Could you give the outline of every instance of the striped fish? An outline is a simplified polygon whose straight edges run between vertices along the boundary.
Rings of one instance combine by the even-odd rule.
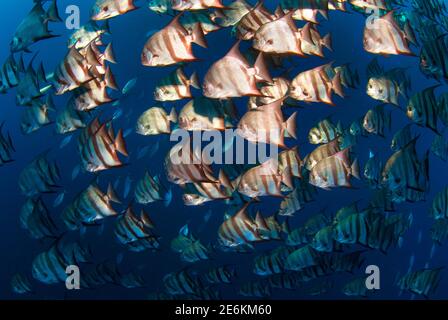
[[[430,235],[435,244],[442,246],[444,241],[448,238],[448,220],[444,219],[437,219],[433,224],[430,230]]]
[[[57,186],[57,182],[60,178],[59,170],[57,165],[55,162],[51,162],[46,159],[47,151],[38,156],[22,170],[19,176],[18,183],[21,192],[28,197],[32,197],[41,193],[52,193]]]
[[[17,294],[22,294],[33,293],[32,288],[30,283],[27,277],[21,274],[17,273],[12,278],[10,283],[12,291]]]
[[[332,68],[331,63],[300,73],[292,80],[290,88],[290,97],[296,100],[310,103],[311,102],[322,102],[327,104],[334,105],[332,98],[332,93],[333,91],[341,97],[344,97],[341,81],[341,77],[340,73],[336,73],[334,77],[330,78],[328,75],[328,69]]]
[[[437,220],[440,219],[448,219],[448,187],[445,187],[444,189],[436,194],[432,202],[431,208],[430,209],[430,213],[433,218]]]
[[[384,253],[392,246],[397,244],[399,235],[395,231],[395,223],[388,224],[383,215],[369,210],[361,213],[351,215],[338,222],[334,227],[334,239],[341,244],[360,244],[367,247],[379,250]]]
[[[304,161],[306,169],[310,171],[320,162],[325,159],[330,157],[338,153],[343,150],[340,145],[339,139],[335,139],[331,141],[318,147],[305,157]]]
[[[195,43],[203,47],[207,47],[203,32],[199,24],[196,24],[191,34],[179,23],[180,15],[178,15],[163,29],[150,37],[147,41],[141,55],[141,61],[144,66],[166,66],[175,64],[181,62],[188,62],[197,60],[192,51],[192,43]]]
[[[89,172],[96,172],[122,166],[123,162],[118,158],[118,153],[128,157],[128,154],[122,130],[119,130],[116,136],[111,124],[99,124],[98,120],[94,120],[79,138],[78,147],[82,165],[85,170]]]
[[[108,94],[107,88],[117,89],[114,78],[109,69],[107,69],[106,74],[103,80],[97,78],[90,81],[85,84],[80,88],[74,91],[73,101],[75,109],[81,111],[89,111],[94,109],[104,104],[110,103],[114,101]]]
[[[224,8],[223,3],[222,5],[221,0],[185,0],[181,1],[172,1],[172,8],[173,10],[182,11],[188,11],[205,10],[211,8]]]
[[[5,62],[0,70],[0,92],[5,93],[11,88],[15,87],[19,84],[21,73],[25,73],[25,69],[23,60],[23,56],[21,56],[19,62],[16,61],[13,55],[10,55]]]
[[[423,91],[416,94],[409,100],[406,113],[409,119],[410,119],[420,126],[426,127],[438,133],[437,124],[437,114],[438,106],[434,91],[439,86],[435,86],[428,88]]]
[[[154,96],[156,101],[175,101],[187,98],[192,98],[192,94],[190,89],[190,85],[191,86],[197,89],[200,89],[199,81],[196,73],[193,73],[191,77],[188,79],[184,72],[182,66],[171,73],[157,84],[155,89]]]
[[[349,0],[350,4],[354,6],[358,7],[362,9],[377,9],[389,11],[391,9],[389,0]]]
[[[259,143],[274,144],[281,147],[285,147],[284,139],[285,135],[296,139],[296,118],[297,114],[295,111],[285,122],[283,115],[282,108],[282,101],[277,101],[267,105],[261,106],[255,109],[249,110],[241,119],[237,126],[238,134],[245,139],[254,143]]]
[[[79,51],[85,58],[89,67],[90,71],[95,77],[99,77],[105,75],[107,70],[106,62],[116,63],[116,60],[112,45],[112,43],[108,44],[103,52],[99,49],[94,40],[84,51]]]
[[[370,186],[375,189],[377,188],[381,188],[381,181],[383,168],[383,164],[381,160],[377,155],[372,152],[370,152],[369,157],[369,159],[366,164],[363,171],[363,175],[368,181]]]
[[[366,285],[366,278],[364,275],[363,277],[359,277],[352,280],[347,283],[343,286],[342,291],[346,296],[355,297],[367,297],[367,293],[369,292]]]
[[[71,35],[68,41],[68,48],[71,48],[73,46],[77,49],[81,49],[85,48],[93,41],[97,42],[101,42],[101,36],[105,34],[110,34],[109,22],[107,21],[101,26],[95,21],[91,20],[82,26]]]
[[[83,84],[94,79],[94,76],[90,70],[89,65],[86,58],[81,55],[73,46],[69,51],[64,59],[57,67],[53,77],[53,83],[56,90],[56,95],[61,95],[69,91],[71,91],[79,87]]]
[[[205,247],[199,240],[197,240],[183,250],[182,251],[180,256],[182,261],[192,263],[203,260],[209,260],[210,258],[210,252],[209,248]]]
[[[275,274],[268,277],[268,280],[270,287],[278,289],[283,289],[296,290],[299,285],[297,279],[296,280],[295,274],[289,273],[283,273],[281,274]]]
[[[153,233],[154,226],[147,213],[142,210],[140,215],[138,218],[135,214],[132,207],[129,207],[124,215],[117,219],[114,232],[119,242],[126,246],[130,251],[140,252],[146,249],[157,249],[159,246],[158,238]]]
[[[429,77],[435,78],[436,80],[443,79],[448,80],[448,58],[446,53],[448,50],[448,36],[444,35],[435,39],[424,42],[420,55],[420,68],[423,73]]]
[[[359,169],[357,160],[351,162],[349,158],[349,149],[346,149],[317,163],[310,172],[309,183],[319,188],[328,189],[336,187],[351,187],[350,177],[353,176],[359,179]]]
[[[20,219],[21,225],[23,229],[27,230],[33,239],[54,238],[58,237],[57,231],[57,227],[49,213],[47,208],[40,197],[35,199],[32,198],[28,199],[22,207],[20,213]]]
[[[260,28],[260,27],[269,22],[275,20],[275,15],[272,15],[264,6],[263,1],[259,1],[256,6],[252,8],[249,12],[244,15],[237,24],[236,27],[237,38],[243,40],[249,40],[253,38],[255,34]]]
[[[314,249],[309,245],[307,245],[294,251],[287,256],[285,263],[285,269],[292,271],[299,271],[305,268],[315,266],[320,264],[321,256],[322,258],[322,253]]]
[[[300,28],[300,33],[302,41],[300,41],[300,47],[302,52],[307,55],[312,55],[324,58],[324,52],[323,54],[324,47],[333,52],[332,43],[332,38],[330,33],[322,37],[317,28],[317,26],[311,23],[307,23],[301,30]],[[339,69],[335,69],[335,72],[341,71]]]
[[[286,258],[295,250],[290,247],[279,247],[265,254],[255,257],[253,265],[253,273],[259,276],[267,276],[275,274],[280,274],[286,271],[284,265]]]
[[[239,23],[244,16],[252,10],[252,6],[244,0],[235,0],[224,8],[216,10],[214,14],[212,14],[212,20],[222,27],[229,27],[234,26]]]
[[[281,172],[276,162],[272,159],[271,159],[258,166],[251,168],[240,177],[237,187],[238,192],[250,198],[255,198],[261,196],[272,196],[283,197],[282,192],[282,183],[291,189],[293,189],[291,178],[288,170]]]
[[[178,144],[170,150],[165,159],[165,167],[167,174],[168,181],[179,185],[190,183],[216,182],[218,180],[213,177],[213,173],[208,160],[201,155],[196,154],[192,149],[191,145],[186,145]]]
[[[386,129],[390,131],[391,125],[391,112],[385,112],[385,105],[379,105],[374,108],[370,109],[366,114],[363,120],[363,128],[369,133],[378,135],[385,138],[385,131]]]
[[[443,122],[445,126],[448,126],[448,93],[447,93],[440,95],[438,102],[438,108],[437,112],[439,119]]]
[[[447,162],[448,158],[448,145],[447,141],[443,138],[443,136],[436,135],[431,145],[431,152],[442,160]]]
[[[147,204],[159,201],[163,201],[166,207],[170,204],[172,197],[171,190],[168,190],[161,182],[158,176],[152,177],[147,171],[143,178],[137,182],[135,193],[135,199],[137,203],[142,204]]]
[[[437,268],[435,269],[423,269],[413,272],[407,274],[398,281],[398,285],[401,290],[407,290],[413,293],[421,295],[425,297],[425,298],[429,298],[429,295],[434,294],[439,284],[440,280],[440,273],[443,268]]]
[[[311,144],[324,144],[328,143],[332,141],[342,134],[342,128],[339,122],[338,125],[334,125],[331,120],[327,118],[323,120],[318,122],[318,123],[315,127],[311,128],[308,135],[308,139]]]
[[[0,166],[13,161],[12,157],[12,153],[15,151],[12,139],[9,133],[5,134],[3,133],[3,129],[4,123],[1,123],[0,126]]]
[[[213,284],[219,284],[223,283],[228,284],[232,283],[232,280],[237,277],[236,273],[235,268],[228,266],[221,266],[209,270],[204,274],[204,278],[208,283]]]
[[[205,35],[219,30],[221,27],[213,21],[215,19],[209,13],[199,12],[191,12],[188,16],[186,15],[182,16],[181,23],[186,30],[190,33],[192,33],[194,28],[197,23],[199,23],[204,34]]]
[[[28,106],[32,105],[33,100],[41,97],[47,93],[51,87],[50,85],[42,88],[41,87],[47,80],[45,73],[43,69],[43,64],[36,72],[32,65],[33,61],[32,59],[23,76],[21,77],[19,82],[16,88],[16,104],[20,106]]]
[[[99,221],[109,217],[117,216],[118,214],[111,204],[120,202],[112,186],[110,184],[105,194],[96,183],[92,183],[73,200],[63,211],[62,218],[66,226],[71,230],[77,230],[84,225],[92,225]]]
[[[374,19],[374,23],[366,26],[364,32],[364,49],[368,52],[375,54],[390,55],[414,55],[409,47],[409,42],[416,43],[415,37],[409,23],[406,24],[404,30],[401,29],[394,17],[394,12],[392,11],[383,16]]]
[[[95,21],[102,20],[106,20],[118,16],[122,15],[126,13],[137,9],[134,3],[134,0],[96,0],[91,10],[91,19]]]
[[[252,68],[247,60],[241,53],[239,49],[240,41],[238,41],[226,55],[213,64],[207,72],[204,79],[203,86],[203,93],[205,97],[216,99],[222,99],[246,96],[260,96],[261,94],[256,84],[261,81],[273,83],[261,52]]]
[[[391,144],[391,149],[396,152],[403,148],[407,145],[414,139],[417,137],[412,133],[411,126],[414,124],[409,124],[404,127],[395,133],[392,139]]]
[[[333,237],[333,226],[326,226],[317,232],[310,243],[310,246],[314,249],[320,252],[327,252],[327,253],[336,251],[341,249],[341,248],[340,244],[335,241]]]
[[[243,284],[238,292],[238,294],[244,297],[266,298],[270,297],[271,295],[271,290],[269,284],[266,282],[257,281],[255,282],[250,282]]]
[[[279,100],[283,101],[288,96],[289,90],[290,81],[288,79],[281,77],[272,78],[273,82],[272,84],[269,83],[265,84],[259,89],[262,96],[257,97],[257,96],[250,97],[249,102],[249,110],[258,108],[258,106],[268,105],[274,102]]]
[[[278,156],[279,166],[279,170],[282,172],[287,172],[287,176],[299,178],[303,177],[301,172],[303,164],[298,151],[298,147],[297,146],[290,149],[281,152]]]
[[[263,241],[258,231],[257,226],[254,220],[249,216],[247,212],[247,208],[250,203],[247,203],[233,216],[225,220],[221,225],[218,232],[218,239],[221,244],[226,247],[237,247],[244,244],[252,242],[256,242]]]
[[[280,5],[284,12],[294,11],[293,18],[294,20],[308,21],[317,24],[319,23],[318,18],[318,14],[320,14],[326,19],[328,18],[329,0],[321,0],[317,1],[313,0],[303,0],[299,1],[295,0],[281,0]]]
[[[163,281],[165,288],[166,292],[173,295],[191,294],[195,294],[202,286],[199,279],[193,278],[187,271],[183,270],[182,271],[170,273],[164,276]]]

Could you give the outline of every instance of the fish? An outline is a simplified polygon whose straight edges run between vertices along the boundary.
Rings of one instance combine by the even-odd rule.
[[[271,296],[271,290],[269,284],[258,281],[254,282],[248,282],[242,285],[239,290],[238,294],[244,297],[266,298]]]
[[[315,127],[311,128],[308,135],[308,139],[311,144],[324,144],[328,143],[332,141],[342,134],[341,124],[339,123],[336,125],[333,124],[329,118],[323,120],[318,122],[318,123]]]
[[[136,86],[138,79],[139,78],[132,78],[132,79],[128,81],[125,85],[122,90],[122,94],[125,95],[127,95],[130,91],[134,90],[132,89]]]
[[[141,115],[137,121],[136,132],[141,135],[148,135],[171,134],[171,122],[176,123],[178,119],[176,111],[173,107],[169,115],[163,108],[159,107],[151,107]]]
[[[93,181],[86,189],[81,192],[63,209],[61,217],[64,223],[69,230],[78,230],[88,225],[93,225],[99,221],[109,217],[117,216],[118,212],[113,208],[112,203],[120,203],[115,191],[111,185],[109,185],[106,192],[102,191],[97,183]]]
[[[182,26],[189,32],[192,33],[196,24],[199,23],[204,35],[217,31],[222,27],[214,23],[213,18],[209,13],[199,12],[201,11],[195,11],[197,12],[192,12],[188,15],[183,15],[181,21]]]
[[[6,93],[10,89],[19,85],[21,74],[25,72],[25,68],[23,58],[23,56],[20,57],[19,61],[17,61],[12,54],[6,59],[0,70],[0,93]]]
[[[232,27],[238,24],[245,15],[251,11],[252,7],[247,1],[243,0],[236,0],[231,3],[227,5],[223,8],[217,8],[214,13],[211,17],[213,21],[222,27]]]
[[[25,230],[27,230],[29,234],[33,239],[37,239],[54,238],[58,237],[58,229],[47,207],[40,196],[36,198],[31,198],[26,201],[22,207],[20,211],[20,221],[21,227]]]
[[[448,216],[448,188],[444,188],[444,189],[438,192],[435,196],[432,202],[430,209],[430,214],[433,218],[437,220],[442,219],[446,219]]]
[[[416,43],[415,36],[411,27],[408,23],[406,23],[403,31],[394,18],[394,11],[390,11],[384,16],[376,18],[372,24],[367,24],[364,30],[363,42],[364,48],[369,53],[385,55],[414,55],[409,47],[410,43]]]
[[[196,73],[193,73],[188,79],[184,72],[182,66],[171,73],[157,84],[154,92],[154,96],[155,100],[160,102],[167,101],[175,101],[187,98],[193,98],[190,87],[193,87],[200,90],[199,80]]]
[[[138,181],[135,190],[135,199],[137,203],[143,204],[147,204],[159,201],[165,202],[164,203],[167,208],[171,202],[172,198],[172,194],[171,190],[166,188],[161,182],[159,176],[152,177],[147,171],[143,178]]]
[[[398,281],[398,285],[401,290],[407,290],[413,293],[421,295],[427,298],[436,291],[437,288],[440,281],[440,273],[443,268],[437,268],[433,269],[423,269],[408,273],[404,276]]]
[[[208,283],[213,284],[221,284],[219,283],[231,284],[233,279],[237,277],[236,273],[235,268],[228,266],[221,266],[219,267],[213,268],[209,270],[204,274],[204,278]]]
[[[203,97],[197,97],[190,101],[183,107],[178,116],[179,128],[190,131],[208,131],[219,130],[223,131],[234,127],[234,123],[237,118],[237,110],[232,100],[222,101],[215,100]]]
[[[380,188],[381,186],[381,180],[382,176],[383,166],[382,162],[378,155],[370,151],[369,155],[369,159],[366,164],[364,168],[363,175],[368,181],[370,186],[373,188]]]
[[[128,0],[124,1],[118,0],[96,0],[91,9],[91,18],[93,21],[106,20],[114,17],[119,16],[138,9],[135,5],[133,0]]]
[[[352,297],[356,296],[361,297],[367,297],[369,291],[368,290],[366,284],[366,277],[360,277],[352,280],[346,284],[344,286],[342,290],[345,295],[348,296]]]
[[[272,84],[266,83],[259,89],[262,96],[253,96],[249,98],[249,109],[255,109],[259,106],[268,105],[274,102],[279,100],[284,101],[286,100],[289,92],[290,81],[283,77],[277,77],[272,79],[273,83]]]
[[[269,22],[273,21],[276,17],[267,10],[264,5],[263,1],[259,1],[255,7],[251,8],[249,12],[242,16],[235,26],[236,35],[238,39],[243,40],[251,40],[260,27]],[[245,10],[240,6],[238,10]]]
[[[80,156],[83,169],[89,172],[96,172],[123,166],[123,162],[118,158],[118,153],[128,158],[128,152],[121,128],[116,135],[112,126],[111,123],[107,123],[101,124],[97,118],[94,118],[88,127],[84,129],[78,140],[78,151]]]
[[[171,4],[171,0],[150,0],[148,3],[148,8],[158,14],[167,14],[172,15],[173,10]]]
[[[391,147],[392,151],[397,151],[403,148],[408,144],[414,139],[417,137],[412,133],[412,132],[411,128],[412,124],[408,124],[394,134],[394,135],[391,142]]]
[[[426,127],[438,133],[437,124],[437,110],[438,106],[434,91],[439,86],[434,86],[426,89],[418,93],[411,97],[409,101],[406,109],[406,113],[407,117],[419,126]]]
[[[12,278],[10,282],[11,288],[14,293],[18,294],[22,294],[33,293],[32,287],[30,282],[27,277],[21,274],[17,273],[12,277]]]
[[[447,58],[446,54],[448,47],[448,37],[444,35],[434,39],[424,42],[420,54],[420,69],[424,75],[431,78],[435,78],[436,80],[443,79],[448,80],[448,73]]]
[[[322,102],[327,104],[334,105],[332,98],[332,93],[333,91],[341,97],[344,97],[341,81],[340,73],[338,73],[331,79],[327,73],[327,69],[332,68],[330,63],[322,66],[300,73],[292,80],[290,88],[290,97],[296,100],[307,102]]]
[[[47,160],[48,150],[39,155],[27,165],[24,168],[19,175],[18,184],[20,189],[23,194],[29,197],[35,196],[41,193],[53,193],[58,187],[57,183],[60,178],[59,168],[56,162]]]
[[[297,114],[295,111],[285,122],[283,119],[283,114],[281,108],[281,101],[277,101],[267,105],[258,107],[258,108],[250,110],[243,116],[237,126],[238,134],[245,139],[254,143],[261,143],[274,144],[281,147],[285,147],[284,138],[286,134],[291,137],[296,138],[296,118]]]
[[[293,20],[300,20],[307,21],[311,22],[315,24],[319,24],[318,15],[322,15],[324,18],[328,19],[329,1],[316,1],[300,2],[293,0],[281,0],[280,3],[281,11],[286,12],[293,11]]]
[[[1,123],[0,126],[0,166],[9,163],[13,161],[12,155],[15,150],[11,136],[9,133],[5,134],[3,132],[4,123]]]
[[[365,131],[371,134],[375,134],[385,138],[385,130],[390,131],[391,125],[391,113],[386,111],[385,110],[385,105],[379,105],[374,108],[369,110],[366,114],[363,120],[363,127]]]
[[[250,203],[246,203],[234,216],[230,217],[223,222],[219,228],[218,235],[218,240],[220,244],[226,247],[236,247],[252,242],[258,242],[263,240],[259,233],[255,222],[248,214],[246,210]]]
[[[41,1],[36,1],[32,9],[22,21],[17,28],[10,43],[11,52],[18,52],[22,51],[29,52],[29,47],[39,41],[56,37],[48,30],[48,22],[60,22],[62,21],[58,13],[57,2],[53,0],[47,10],[44,9]]]
[[[318,163],[325,159],[334,155],[343,150],[340,143],[340,139],[335,139],[327,143],[319,146],[306,156],[304,160],[304,165],[307,170],[311,171],[316,165]]]
[[[83,25],[71,35],[68,41],[68,48],[75,47],[75,49],[83,49],[87,47],[93,41],[101,43],[101,37],[106,34],[111,34],[109,23],[108,19],[100,26],[95,20],[91,20]]]
[[[55,124],[56,126],[56,132],[60,134],[68,134],[74,132],[87,126],[89,121],[90,115],[87,113],[77,110],[75,105],[74,98],[70,97],[65,107],[61,110],[60,110],[56,116]]]
[[[133,208],[129,207],[126,211],[126,213],[117,219],[114,232],[118,240],[131,251],[136,252],[141,252],[148,249],[158,249],[160,245],[159,241],[159,237],[155,235],[153,229],[155,228],[152,222],[146,212],[142,210],[139,217],[135,214]]]
[[[441,160],[446,161],[448,160],[448,144],[446,141],[443,137],[443,136],[436,135],[431,145],[431,152],[441,159]]]
[[[203,10],[211,8],[224,8],[224,6],[221,2],[221,0],[184,0],[180,1],[172,1],[172,8],[173,10],[182,11],[188,11]]]
[[[299,32],[298,28],[296,27],[292,18],[292,12],[274,20],[263,24],[255,33],[253,40],[253,48],[266,53],[281,54],[294,54],[302,57],[306,55],[302,49],[304,45],[302,42],[306,42],[314,45],[309,27],[305,27]],[[278,37],[281,33],[282,37]]]
[[[65,196],[66,192],[65,191],[61,193],[55,198],[55,199],[53,203],[53,206],[54,208],[59,206],[63,203]]]
[[[22,133],[26,134],[30,134],[36,131],[45,126],[52,124],[53,122],[50,118],[50,111],[55,111],[54,102],[49,94],[45,102],[38,100],[34,100],[33,105],[25,109],[22,114],[21,121],[21,129]]]
[[[282,183],[293,190],[291,178],[288,171],[282,171],[274,159],[271,158],[260,165],[252,168],[243,174],[239,179],[237,187],[238,192],[250,198],[256,198],[260,196],[272,196],[283,197],[282,192]]]
[[[262,95],[256,86],[257,82],[264,81],[272,83],[272,80],[264,60],[262,52],[259,54],[254,66],[252,68],[246,59],[239,50],[240,41],[238,41],[226,55],[217,61],[210,67],[205,76],[203,83],[203,93],[205,97],[216,99],[222,99],[246,96],[258,96]]]
[[[143,49],[141,56],[141,63],[145,66],[151,67],[172,65],[181,62],[189,62],[197,60],[192,51],[192,43],[195,43],[205,48],[207,47],[203,32],[199,24],[196,24],[191,34],[179,23],[180,15],[178,15],[163,29],[157,32],[148,39]]]
[[[359,169],[357,160],[350,162],[349,155],[349,149],[345,149],[319,162],[310,170],[310,183],[318,188],[328,189],[336,187],[351,187],[350,179],[351,175],[360,180]]]

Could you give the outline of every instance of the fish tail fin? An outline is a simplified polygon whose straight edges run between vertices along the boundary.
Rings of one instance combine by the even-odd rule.
[[[294,138],[295,139],[297,139],[297,124],[296,120],[297,116],[297,112],[294,112],[288,119],[285,123],[285,130],[287,131],[288,135]]]
[[[169,207],[170,203],[171,205],[173,195],[172,193],[172,189],[170,188],[165,194],[163,198],[164,205],[165,207]]]
[[[192,33],[193,38],[192,41],[200,46],[204,48],[207,48],[207,42],[205,38],[204,33],[200,24],[198,23],[196,23],[193,28],[193,35]]]
[[[264,59],[263,53],[260,53],[257,58],[254,66],[256,70],[256,75],[261,79],[267,82],[272,83],[273,81],[271,77],[267,66]]]
[[[335,93],[341,97],[344,98],[344,94],[341,81],[341,75],[340,71],[338,71],[335,76],[332,80],[332,87]]]
[[[128,157],[129,155],[127,150],[126,143],[123,136],[123,132],[122,129],[120,129],[117,135],[114,143],[116,150],[125,156]]]
[[[351,175],[358,179],[358,180],[362,179],[360,177],[360,171],[358,159],[355,159],[352,164],[351,167]]]
[[[109,43],[106,48],[104,52],[104,56],[105,60],[106,60],[114,64],[118,63],[116,61],[115,54],[113,48],[112,43]]]
[[[57,0],[53,0],[46,14],[46,15],[48,21],[57,22],[62,22],[62,20],[59,15],[58,10],[57,4]]]
[[[190,85],[196,89],[200,89],[201,88],[200,85],[199,78],[197,72],[195,72],[191,75],[190,80]]]
[[[305,25],[302,29],[299,35],[301,41],[302,40],[303,40],[311,44],[313,44],[314,43],[312,37],[311,30],[312,26],[310,22],[309,22],[305,24]]]
[[[174,107],[171,110],[171,111],[168,117],[168,120],[174,123],[177,123],[178,119],[178,116],[176,111]]]
[[[115,78],[110,69],[110,67],[107,67],[106,72],[104,79],[107,87],[108,87],[114,90],[118,90],[118,86],[116,82]]]
[[[109,183],[107,193],[107,198],[111,201],[115,203],[121,203],[121,202],[118,197],[115,190],[114,189],[111,183],[110,185]]]
[[[331,34],[329,32],[322,40],[322,45],[326,46],[325,47],[331,51],[333,51],[332,38]]]
[[[417,42],[416,37],[414,31],[411,26],[408,20],[405,24],[404,29],[405,38],[409,40],[412,44],[417,45]]]

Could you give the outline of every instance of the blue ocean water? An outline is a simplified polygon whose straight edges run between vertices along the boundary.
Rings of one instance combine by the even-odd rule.
[[[51,241],[34,241],[20,228],[19,213],[25,199],[19,192],[17,181],[21,170],[40,153],[50,149],[50,158],[56,160],[60,168],[62,178],[60,184],[66,193],[64,203],[54,210],[51,205],[57,195],[43,195],[56,221],[65,206],[94,179],[93,175],[85,173],[72,182],[71,172],[79,162],[76,143],[72,142],[61,150],[59,146],[64,137],[54,132],[54,126],[49,126],[25,137],[20,131],[21,107],[16,106],[14,89],[0,97],[0,121],[5,121],[5,127],[10,133],[15,145],[14,161],[0,168],[0,299],[143,299],[150,293],[163,291],[162,279],[165,274],[187,268],[199,274],[209,267],[227,264],[237,266],[238,277],[234,284],[220,287],[222,298],[242,298],[236,294],[241,283],[259,279],[252,272],[253,258],[258,254],[277,246],[275,242],[256,245],[256,254],[225,253],[218,250],[212,254],[212,260],[187,265],[170,250],[169,244],[182,226],[188,223],[193,233],[204,243],[216,243],[218,227],[222,223],[226,206],[219,202],[210,202],[200,207],[185,207],[182,201],[182,190],[173,184],[173,202],[168,208],[156,203],[145,208],[155,222],[161,241],[161,251],[155,252],[131,253],[118,243],[113,233],[114,221],[106,221],[104,232],[99,236],[96,228],[88,228],[83,241],[91,244],[96,262],[115,258],[120,254],[125,254],[120,268],[138,273],[145,278],[146,288],[126,289],[116,286],[107,286],[93,290],[67,291],[64,284],[47,286],[31,278],[31,263],[35,256],[49,247]],[[302,290],[273,290],[271,299],[346,299],[341,290],[342,285],[362,273],[367,265],[379,265],[381,272],[381,289],[369,295],[369,299],[411,299],[411,293],[401,293],[395,282],[397,274],[403,275],[407,272],[411,256],[416,256],[413,270],[448,266],[447,246],[437,246],[432,259],[430,255],[433,245],[429,231],[433,222],[428,211],[435,194],[446,186],[448,175],[445,163],[431,155],[430,162],[431,187],[426,202],[401,204],[397,206],[399,212],[413,213],[414,222],[406,234],[401,248],[391,248],[387,255],[370,249],[365,255],[366,260],[356,275],[342,274],[333,276],[335,287],[323,295],[309,296]],[[288,140],[290,146],[298,143],[302,157],[315,148],[307,142],[308,131],[320,120],[331,115],[335,121],[340,121],[346,126],[378,104],[365,93],[366,78],[365,69],[374,56],[365,52],[361,40],[366,17],[356,13],[331,12],[329,21],[322,21],[321,34],[332,32],[334,52],[327,52],[325,61],[334,61],[336,65],[350,62],[361,75],[361,86],[356,90],[347,90],[345,99],[335,98],[335,107],[318,104],[308,105],[298,112],[298,141]],[[140,64],[140,55],[149,31],[162,29],[170,20],[170,16],[159,16],[149,10],[141,0],[140,9],[111,20],[112,40],[118,63],[111,67],[120,87],[133,78],[138,77],[138,82],[131,95],[121,100],[120,106],[126,114],[114,122],[114,127],[126,130],[134,127],[141,113],[155,104],[152,94],[156,82],[175,68],[146,68]],[[120,178],[118,193],[122,195],[124,182],[127,176],[135,183],[149,168],[153,174],[164,176],[163,160],[172,143],[168,136],[150,137],[138,136],[133,129],[127,140],[130,156],[129,165],[101,173],[99,180],[103,186]],[[372,194],[365,182],[355,182],[354,188],[319,191],[317,201],[308,204],[290,220],[291,228],[298,227],[308,218],[324,209],[331,216],[338,209],[357,200],[366,202]],[[224,55],[235,42],[228,28],[206,36],[210,48],[206,49],[195,46],[194,51],[200,60],[187,66],[187,74],[197,70],[201,80],[212,63]],[[0,62],[9,56],[9,43],[17,26],[34,4],[30,1],[8,2],[2,4],[0,44]],[[369,150],[373,150],[385,160],[393,153],[389,148],[392,134],[409,122],[404,113],[397,110],[392,112],[392,129],[385,138],[374,136],[360,139],[356,151],[362,168],[369,157]],[[43,61],[47,71],[51,71],[67,52],[66,41],[71,32],[61,23],[50,26],[59,37],[37,43],[30,49],[38,53],[36,61]],[[394,67],[406,67],[412,79],[412,94],[437,83],[425,78],[418,69],[418,57],[397,56],[393,57],[379,57],[380,64],[387,69]],[[9,282],[18,271],[31,279],[34,293],[20,296],[12,293]],[[61,0],[57,3],[62,17],[67,6],[74,4],[80,6],[82,23],[87,22],[92,1]],[[323,64],[323,59],[311,58],[295,58],[296,68],[294,74]],[[430,145],[435,134],[427,129],[417,128],[420,135],[418,149],[420,156]],[[276,213],[279,199],[264,199],[256,207],[266,215]],[[138,151],[145,146],[153,145],[160,140],[160,148],[152,158],[145,157],[137,161]],[[439,287],[432,299],[444,299],[448,297],[447,277],[444,269]],[[65,106],[67,96],[55,97],[56,108]],[[241,113],[245,110],[246,99],[235,99]],[[266,6],[273,11],[277,1],[266,1]],[[209,222],[204,222],[204,217],[211,210],[212,214]],[[79,233],[68,233],[66,237],[79,238]],[[179,109],[186,101],[173,103]],[[422,241],[418,243],[419,232],[423,234]],[[100,107],[107,113],[108,105]],[[26,54],[27,62],[33,54]]]

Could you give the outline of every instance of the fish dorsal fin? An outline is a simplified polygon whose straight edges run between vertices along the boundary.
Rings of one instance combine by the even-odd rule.
[[[106,84],[106,86],[114,90],[119,90],[114,76],[111,71],[110,67],[107,67],[105,77],[104,75],[104,80]]]
[[[187,223],[186,225],[185,225],[179,230],[179,234],[184,235],[182,236],[188,237],[190,233],[189,231],[189,227]]]
[[[251,202],[246,202],[243,207],[232,217],[235,219],[244,220],[251,220],[246,211]]]
[[[265,219],[260,212],[259,210],[256,215],[255,222],[256,224],[259,229],[268,229],[268,227]]]
[[[112,43],[109,43],[106,48],[103,55],[104,55],[104,59],[114,64],[116,64],[117,63],[115,57],[114,51],[112,45]]]
[[[114,143],[116,150],[125,156],[127,157],[129,156],[128,153],[125,140],[124,139],[123,135],[123,131],[124,130],[120,129],[116,137],[115,143]]]
[[[109,183],[107,193],[107,198],[111,201],[117,203],[121,203],[117,196],[115,191],[111,183],[110,185]]]
[[[89,65],[94,66],[102,66],[101,62],[98,59],[97,55],[92,47],[92,45],[90,45],[87,47],[86,56],[86,60]]]
[[[246,59],[241,53],[239,49],[239,48],[241,41],[242,40],[238,40],[231,49],[226,55],[226,57],[231,57],[239,60],[247,64],[247,60]]]
[[[185,33],[187,33],[187,31],[182,25],[180,22],[180,19],[183,14],[183,12],[181,12],[171,20],[171,22],[166,26],[169,27],[174,28],[178,30],[180,30]]]
[[[267,65],[266,65],[263,53],[260,52],[260,53],[257,58],[254,66],[256,71],[256,76],[262,80],[263,80],[269,83],[273,83],[273,81],[270,75]]]

